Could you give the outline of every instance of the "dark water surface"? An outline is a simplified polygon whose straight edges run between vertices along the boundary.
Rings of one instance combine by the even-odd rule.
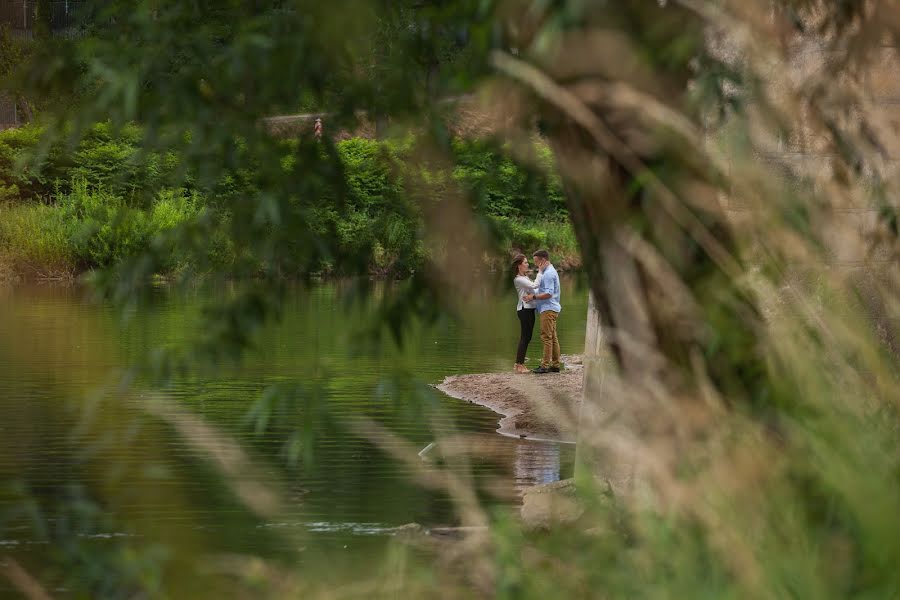
[[[206,560],[219,555],[285,556],[311,570],[307,576],[327,577],[349,572],[360,576],[375,565],[393,528],[413,521],[428,526],[460,523],[452,499],[415,482],[415,471],[430,463],[400,461],[360,430],[361,420],[375,423],[396,436],[386,446],[416,453],[430,442],[455,435],[470,435],[460,444],[473,451],[467,459],[449,460],[446,468],[472,482],[486,506],[514,506],[521,488],[571,475],[573,447],[514,440],[494,434],[498,417],[488,410],[446,397],[428,386],[448,375],[511,369],[518,335],[514,292],[481,292],[465,310],[463,320],[425,328],[414,324],[402,349],[390,341],[367,343],[355,333],[374,320],[375,299],[350,312],[340,308],[340,284],[322,284],[309,289],[292,289],[281,323],[267,328],[242,366],[177,379],[168,389],[153,391],[139,381],[126,391],[117,387],[125,370],[157,347],[175,345],[196,334],[202,303],[227,298],[228,289],[200,290],[180,295],[162,289],[150,304],[123,321],[118,310],[87,300],[83,289],[43,286],[0,290],[0,557],[11,556],[50,581],[65,581],[66,574],[54,572],[47,565],[78,562],[83,554],[95,562],[123,560],[134,570],[160,564],[166,579],[189,579]],[[564,280],[564,310],[559,321],[563,354],[582,351],[587,292]],[[258,433],[247,421],[247,414],[272,385],[296,393]],[[274,491],[283,503],[275,513],[255,516],[238,497],[253,493],[255,481]],[[193,420],[161,419],[148,413],[148,402],[157,397],[202,417],[209,430]],[[235,442],[247,455],[236,472],[227,445]],[[528,355],[535,361],[540,353],[537,331]],[[79,542],[72,548],[57,543],[74,532]],[[138,550],[121,559],[125,547]],[[389,284],[375,296],[392,293]],[[179,593],[193,593],[186,583]]]

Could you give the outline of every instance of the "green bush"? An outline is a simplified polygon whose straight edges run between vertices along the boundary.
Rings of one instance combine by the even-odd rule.
[[[132,146],[117,140],[109,140],[80,146],[73,154],[74,164],[68,174],[75,179],[89,181],[94,185],[112,189],[119,188],[119,181],[127,181],[129,186],[134,186],[138,184],[133,159],[136,149]]]
[[[35,203],[21,204],[6,203],[0,207],[0,253],[16,272],[24,275],[53,276],[62,273],[73,274],[79,269],[110,266],[148,248],[155,238],[161,239],[165,234],[198,215],[201,204],[196,194],[170,190],[161,192],[149,209],[133,208],[121,197],[102,189],[88,186],[85,181],[71,183],[71,192],[61,195],[56,206]],[[166,253],[164,269],[176,269],[184,259],[170,248]],[[225,255],[230,253],[212,238],[210,250]]]
[[[373,210],[384,205],[387,196],[398,193],[400,189],[395,177],[390,172],[390,166],[387,156],[387,149],[378,141],[361,138],[353,138],[337,143],[338,152],[347,174],[347,182],[351,197],[358,208],[365,210]]]
[[[13,128],[0,131],[0,200],[11,201],[48,199],[53,193],[53,175],[46,167],[46,161],[35,164],[43,130],[40,126],[29,125],[19,128]],[[59,152],[52,148],[48,157],[51,162],[59,162]]]
[[[536,162],[535,168],[527,168],[514,162],[504,148],[479,141],[457,139],[452,143],[456,164],[453,170],[453,177],[471,192],[478,212],[491,216],[530,219],[561,219],[567,216],[559,178],[546,173],[555,173],[551,150],[542,142],[535,142],[534,147]]]
[[[407,141],[385,142],[360,138],[354,138],[337,143],[337,152],[347,176],[349,202],[343,211],[326,211],[330,226],[336,230],[348,257],[354,260],[367,259],[376,270],[407,273],[421,265],[424,259],[424,251],[417,237],[420,225],[420,217],[417,211],[412,210],[402,184],[403,172],[411,147]],[[410,261],[401,265],[398,261],[404,256]]]
[[[476,213],[489,217],[489,224],[500,232],[501,238],[508,247],[528,252],[540,247],[554,247],[555,243],[568,255],[576,254],[574,236],[565,220],[566,215],[558,178],[543,174],[553,170],[551,151],[545,144],[535,144],[539,168],[532,171],[523,168],[486,143],[456,140],[452,148],[459,162],[450,173],[439,168],[419,171],[415,174],[425,181],[436,203],[457,183],[470,193]],[[401,249],[415,248],[420,218],[416,211],[410,211],[402,182],[415,149],[414,138],[385,142],[355,138],[338,143],[338,154],[347,173],[350,201],[346,212],[322,211],[319,216],[334,227],[349,252],[370,252],[375,268],[388,268],[394,258],[402,254]],[[412,253],[420,263],[424,258],[424,250],[420,248]]]
[[[131,124],[115,131],[108,123],[100,123],[92,127],[89,134],[72,154],[72,165],[58,170],[64,181],[86,181],[92,186],[106,189],[115,194],[124,196],[146,207],[152,203],[157,193],[171,182],[179,162],[177,155],[172,152],[162,155],[153,153],[144,155],[138,149],[143,133],[140,127]]]
[[[535,142],[536,169],[528,169],[510,159],[504,149],[484,142],[457,139],[451,144],[456,163],[452,171],[452,178],[471,194],[477,211],[481,214],[500,217],[535,219],[560,219],[567,216],[558,176],[546,174],[555,172],[551,150],[542,142]],[[387,201],[403,193],[399,175],[415,150],[412,141],[384,142],[361,138],[353,138],[337,143],[338,152],[346,171],[351,198],[361,207],[380,207]],[[432,174],[436,185],[444,174],[436,171]]]
[[[149,210],[129,206],[124,199],[101,188],[90,187],[83,179],[72,184],[70,193],[59,197],[59,213],[68,221],[76,225],[71,240],[77,260],[91,266],[104,267],[109,266],[148,248],[153,237],[176,227],[196,215],[198,202],[195,194],[186,198],[182,193],[169,190],[161,193]]]
[[[173,190],[163,190],[158,196],[150,211],[150,227],[153,232],[164,232],[180,225],[197,214],[201,203],[200,195],[195,192],[189,193]]]
[[[533,225],[525,223],[505,217],[495,217],[493,221],[502,239],[513,250],[525,253],[536,250],[546,245],[547,237],[546,232]]]
[[[142,210],[129,208],[122,198],[99,188],[90,188],[85,181],[75,183],[71,192],[58,198],[61,213],[78,225],[72,241],[78,258],[88,265],[104,267],[133,254],[138,250],[146,248],[150,234],[147,215]]]
[[[576,269],[581,267],[581,258],[574,231],[570,223],[566,220],[531,219],[527,220],[511,219],[507,217],[492,217],[491,224],[495,230],[497,238],[512,252],[521,252],[528,255],[539,249],[545,249],[550,252],[552,261],[559,267],[566,269]]]
[[[542,222],[541,226],[545,235],[545,243],[548,248],[570,253],[578,253],[578,245],[576,237],[571,224],[568,220]]]
[[[95,187],[101,187],[116,195],[127,196],[149,205],[156,194],[176,171],[179,161],[175,153],[141,155],[138,151],[142,130],[133,124],[115,131],[109,123],[101,123],[93,126],[78,146],[70,149],[57,145],[42,148],[43,127],[36,125],[29,125],[0,132],[0,197],[9,200],[53,200],[57,195],[71,193],[70,182],[82,180]]]
[[[176,153],[141,155],[139,149],[144,131],[134,124],[118,129],[104,122],[92,126],[76,148],[42,147],[43,128],[32,125],[0,132],[0,201],[55,204],[67,228],[64,236],[58,230],[51,234],[68,241],[68,259],[84,268],[110,266],[149,247],[159,235],[206,211],[203,240],[196,239],[197,247],[210,244],[209,264],[232,265],[239,255],[231,244],[213,242],[229,238],[219,229],[227,229],[232,207],[258,194],[264,186],[262,170],[241,144],[236,144],[237,164],[220,180],[203,189],[193,188],[195,178],[187,173],[188,189],[172,187],[181,159]],[[336,235],[340,249],[315,257],[325,270],[367,261],[380,272],[407,273],[421,266],[426,256],[420,238],[422,223],[419,209],[403,186],[413,164],[420,168],[414,173],[436,203],[460,187],[470,195],[475,212],[500,230],[509,247],[526,251],[545,246],[574,246],[574,238],[565,237],[568,229],[551,225],[566,218],[558,181],[553,174],[552,154],[546,144],[535,142],[536,168],[527,169],[515,163],[499,148],[483,142],[456,140],[451,144],[458,163],[452,170],[441,166],[424,166],[413,160],[417,145],[415,136],[384,142],[356,137],[336,143],[335,149],[347,182],[345,202],[338,202],[326,188],[313,181],[303,181],[292,204],[302,222],[324,240]],[[284,140],[282,168],[290,172],[299,158],[297,140]],[[161,261],[169,268],[177,268],[185,259],[175,255]],[[272,258],[257,258],[240,255],[242,261],[271,262]],[[315,248],[297,248],[303,255],[320,252]],[[166,254],[160,238],[155,247],[159,256]],[[280,268],[291,271],[291,260],[286,258]],[[329,160],[323,145],[322,160]],[[166,246],[174,254],[177,244]]]

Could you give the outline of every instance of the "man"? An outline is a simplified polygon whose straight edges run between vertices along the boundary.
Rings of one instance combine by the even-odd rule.
[[[540,374],[552,372],[560,372],[560,348],[557,335],[557,322],[558,316],[561,311],[560,296],[560,283],[558,273],[550,262],[548,252],[544,250],[538,250],[533,254],[533,259],[542,275],[540,284],[535,294],[531,294],[525,297],[526,301],[535,301],[540,320],[541,338],[543,346],[543,357],[539,368],[533,370],[533,373]]]

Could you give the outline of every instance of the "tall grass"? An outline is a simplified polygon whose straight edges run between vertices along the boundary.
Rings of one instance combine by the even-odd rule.
[[[545,248],[551,253],[551,257],[555,264],[564,266],[569,269],[579,269],[582,264],[581,252],[571,223],[567,220],[551,220],[540,223],[539,228],[545,232]]]
[[[148,249],[153,239],[175,229],[198,214],[199,204],[196,196],[168,190],[159,193],[150,207],[143,209],[130,207],[122,197],[110,193],[101,188],[92,187],[82,180],[72,183],[70,192],[59,194],[56,205],[28,203],[6,204],[0,206],[0,255],[4,256],[8,278],[53,279],[71,279],[86,269],[109,267]],[[173,269],[179,266],[179,256],[174,253],[167,257],[166,268]]]
[[[64,213],[55,207],[39,204],[0,204],[0,255],[7,266],[7,278],[20,276],[44,279],[70,279],[75,275],[78,265],[75,248],[72,242],[75,228],[75,223],[68,219]]]

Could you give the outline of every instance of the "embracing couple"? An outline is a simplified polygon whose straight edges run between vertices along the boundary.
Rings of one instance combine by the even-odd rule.
[[[513,259],[512,266],[515,287],[518,294],[517,314],[520,321],[521,329],[515,368],[516,373],[532,373],[541,374],[561,371],[560,349],[557,333],[557,320],[561,309],[559,276],[549,259],[549,253],[544,250],[537,250],[532,257],[538,270],[537,278],[533,281],[527,276],[529,264],[525,255],[519,254]],[[536,313],[539,315],[543,356],[540,366],[531,372],[524,365],[526,351],[532,337]]]

